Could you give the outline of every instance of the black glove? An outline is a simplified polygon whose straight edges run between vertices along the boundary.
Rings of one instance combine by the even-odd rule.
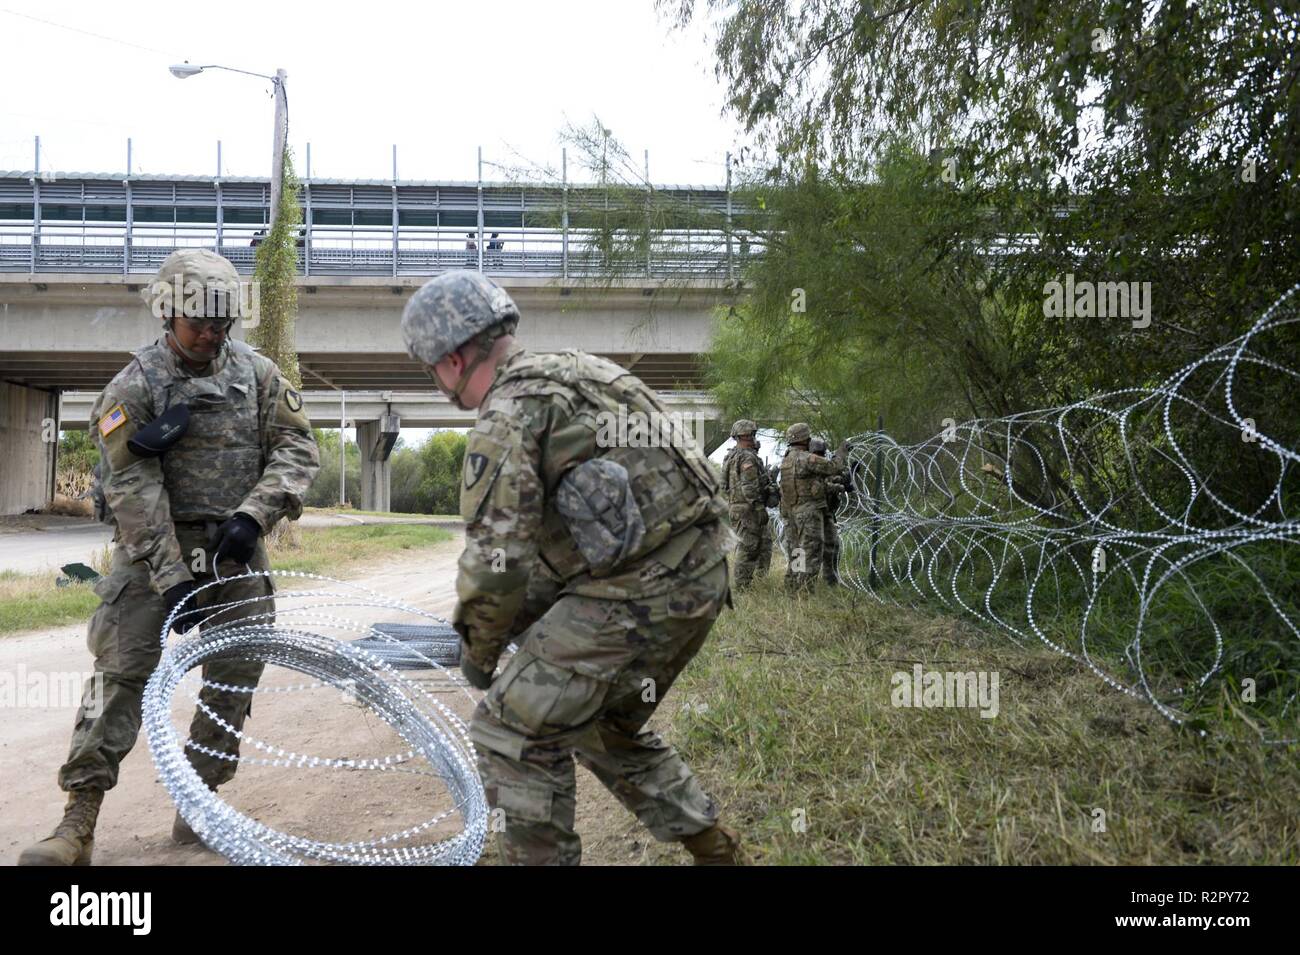
[[[259,525],[251,516],[238,512],[221,524],[216,531],[212,561],[214,568],[222,556],[241,564],[246,564],[252,559],[261,530]]]
[[[179,634],[195,624],[195,619],[185,615],[195,609],[193,595],[198,586],[196,581],[188,580],[174,585],[166,590],[163,596],[166,606],[166,615],[170,615],[173,609],[180,607],[177,615],[173,620],[172,631]]]
[[[467,646],[462,638],[460,662],[460,668],[468,683],[477,689],[486,691],[491,685],[495,668],[494,666],[486,671],[479,669],[470,659],[467,652]]]

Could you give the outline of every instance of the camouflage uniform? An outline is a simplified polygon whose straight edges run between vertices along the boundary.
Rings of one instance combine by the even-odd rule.
[[[735,584],[737,590],[742,590],[751,583],[761,561],[763,545],[763,533],[769,519],[766,508],[766,502],[769,492],[767,475],[761,459],[753,449],[736,446],[731,449],[724,461],[723,488],[727,495],[731,527],[739,535],[739,543],[735,555]]]
[[[847,471],[842,471],[825,479],[826,509],[823,514],[823,540],[821,570],[823,580],[831,587],[839,584],[837,571],[840,548],[840,539],[836,517],[839,509],[846,495],[849,478]],[[811,452],[819,457],[825,458],[826,443],[820,439],[815,439],[810,445]]]
[[[103,493],[116,525],[111,572],[94,586],[102,601],[89,625],[88,645],[103,680],[102,710],[95,716],[92,680],[77,716],[68,759],[58,773],[62,789],[109,789],[116,784],[120,762],[134,745],[140,727],[142,690],[161,653],[160,633],[167,611],[162,595],[171,586],[194,578],[201,585],[213,580],[206,549],[217,524],[239,511],[254,518],[264,535],[283,517],[299,517],[302,499],[319,467],[318,452],[300,396],[280,375],[277,366],[242,343],[228,340],[217,358],[199,374],[189,369],[162,340],[136,353],[133,361],[112,380],[92,409],[90,427],[100,443]],[[161,458],[137,458],[126,445],[133,434],[170,405],[188,403],[193,411],[187,433]],[[268,595],[270,583],[263,577],[218,585],[198,595],[198,607]],[[216,660],[204,666],[205,679],[240,686],[255,686],[264,665],[234,660]],[[251,707],[251,695],[203,689],[199,699],[232,725],[240,729]],[[191,741],[236,756],[239,743],[197,709],[190,728]],[[190,751],[189,758],[202,779],[214,787],[233,777],[237,763]],[[221,622],[269,610],[265,603],[229,610]],[[256,571],[270,568],[261,539],[249,566]],[[241,574],[245,568],[223,558],[221,575]]]
[[[94,681],[88,682],[66,762],[58,772],[63,790],[106,790],[117,784],[118,765],[135,744],[144,685],[159,660],[168,588],[193,580],[201,586],[214,580],[208,550],[218,525],[238,512],[251,518],[264,535],[284,516],[299,517],[303,497],[321,465],[301,395],[282,378],[276,365],[241,342],[227,339],[215,358],[196,373],[173,352],[164,338],[143,349],[109,384],[91,410],[90,427],[100,446],[100,484],[114,528],[112,570],[94,586],[101,602],[88,628],[87,643],[103,681],[103,700],[94,700]],[[167,409],[183,404],[191,410],[187,431],[160,457],[138,457],[126,444],[135,433]],[[233,265],[212,253],[188,249],[170,256],[158,274],[235,275]],[[259,578],[225,583],[198,594],[198,607],[270,595],[269,581]],[[255,686],[264,665],[236,660],[214,660],[203,668],[206,680],[240,686]],[[251,708],[252,696],[204,688],[199,699],[238,730]],[[237,756],[238,742],[197,709],[190,727],[191,742]],[[201,778],[214,788],[234,775],[236,763],[191,750],[188,757]],[[270,569],[264,544],[259,538],[248,565],[255,570]],[[263,603],[226,611],[221,621],[267,612]],[[221,576],[243,573],[243,567],[223,558]]]
[[[503,856],[508,863],[578,863],[582,845],[575,831],[575,754],[660,841],[681,840],[714,826],[719,812],[675,750],[643,727],[676,677],[699,649],[728,596],[725,552],[729,542],[715,476],[703,455],[693,447],[626,448],[600,440],[602,413],[663,411],[657,399],[639,380],[611,362],[576,352],[538,356],[514,347],[498,368],[467,444],[460,513],[466,522],[466,549],[460,560],[454,621],[464,637],[463,651],[481,671],[492,672],[502,649],[513,637],[520,647],[477,708],[470,728],[490,805],[504,811]],[[586,467],[595,461],[618,466],[603,472]],[[608,477],[624,469],[624,484]]]
[[[768,520],[764,523],[756,572],[755,577],[765,577],[770,570],[774,549],[774,523],[769,512]],[[764,509],[779,506],[779,486],[777,482],[777,473],[775,468],[770,469],[764,462],[763,469],[768,491]]]
[[[785,579],[787,590],[811,590],[822,568],[826,509],[826,480],[842,472],[845,463],[838,453],[832,461],[821,458],[791,440],[791,446],[782,461],[779,478],[782,515],[787,524],[790,562]],[[801,426],[807,442],[807,425],[793,425],[787,434],[798,434]]]

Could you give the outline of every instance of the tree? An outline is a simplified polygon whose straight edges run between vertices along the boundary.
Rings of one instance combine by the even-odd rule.
[[[1039,0],[907,0],[886,4],[843,0],[801,5],[777,0],[660,1],[681,22],[708,15],[714,24],[718,74],[728,85],[729,105],[755,137],[756,156],[745,172],[777,218],[768,244],[785,241],[748,272],[757,299],[723,340],[745,352],[766,348],[770,364],[760,372],[812,395],[811,405],[847,408],[906,396],[959,395],[973,414],[993,415],[1067,403],[1100,391],[1155,384],[1241,332],[1300,275],[1300,191],[1295,187],[1300,165],[1300,14],[1267,0],[1209,0],[1199,3],[1094,0],[1062,5]],[[1081,318],[1047,313],[1048,284],[1065,276],[1149,289],[1147,328],[1120,316]],[[1273,434],[1295,446],[1300,418],[1282,375],[1258,375],[1242,386],[1244,406],[1268,415]],[[1233,460],[1204,417],[1178,425],[1206,475]],[[775,300],[812,285],[807,316],[776,325]],[[832,371],[841,353],[861,365],[863,384],[844,395]],[[1300,347],[1295,326],[1278,333],[1280,355]],[[1266,475],[1242,479],[1244,499],[1268,488]],[[716,364],[726,388],[744,391],[725,359]],[[852,255],[855,242],[882,255]],[[898,382],[893,362],[914,377]]]
[[[322,507],[334,507],[338,505],[339,471],[339,432],[335,430],[313,429],[319,450],[321,467],[304,501],[307,506]],[[360,507],[360,450],[354,441],[349,440],[344,450],[346,469],[346,503],[353,508]]]
[[[424,467],[420,490],[421,500],[426,501],[430,513],[447,514],[458,514],[463,461],[468,437],[463,433],[452,431],[440,431],[433,434],[422,447],[420,452]]]

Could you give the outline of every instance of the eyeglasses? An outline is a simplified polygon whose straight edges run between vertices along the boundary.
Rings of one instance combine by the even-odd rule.
[[[234,319],[218,318],[186,317],[179,317],[175,320],[181,322],[187,329],[195,334],[202,334],[205,330],[219,337],[227,335],[234,323]]]

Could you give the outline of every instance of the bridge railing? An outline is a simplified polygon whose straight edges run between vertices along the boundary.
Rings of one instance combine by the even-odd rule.
[[[468,267],[504,275],[590,276],[613,275],[664,277],[684,275],[732,278],[747,256],[762,254],[762,237],[741,228],[742,210],[733,210],[730,192],[706,187],[658,187],[648,192],[569,186],[564,190],[493,184],[433,183],[347,183],[320,181],[305,186],[298,263],[301,274],[414,275]],[[266,182],[150,177],[123,179],[100,176],[47,179],[0,172],[0,271],[143,274],[152,273],[174,248],[210,247],[231,259],[242,273],[254,270],[256,248],[269,230]]]
[[[643,260],[625,247],[613,250],[603,247],[598,234],[574,229],[567,234],[544,229],[501,229],[495,239],[485,232],[481,249],[457,227],[405,227],[395,235],[389,227],[317,227],[299,238],[298,269],[301,274],[409,275],[480,266],[488,273],[507,275],[592,275],[615,271],[653,276],[706,275],[725,277],[729,263],[737,268],[747,256],[761,254],[761,245],[756,239],[744,255],[728,249],[725,235],[697,233],[667,241],[655,235]],[[227,232],[219,246],[212,226],[137,226],[128,233],[122,226],[87,223],[75,229],[48,226],[36,237],[30,228],[0,223],[0,272],[153,273],[175,248],[211,248],[229,259],[242,274],[254,271],[257,236],[245,234],[233,239]]]

